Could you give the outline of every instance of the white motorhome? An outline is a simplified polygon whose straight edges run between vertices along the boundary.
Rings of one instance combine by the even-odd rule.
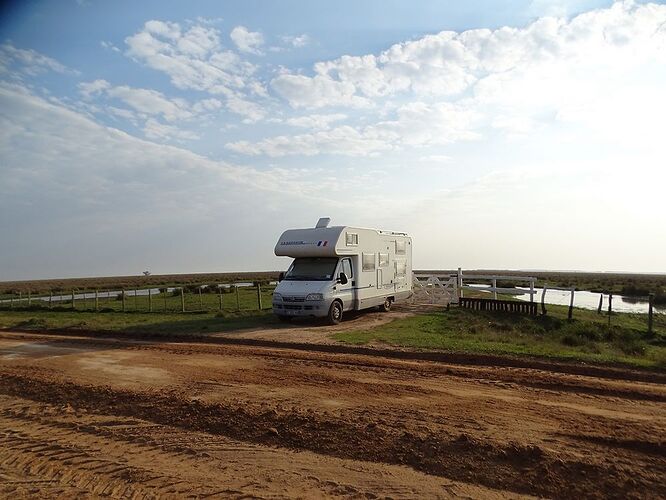
[[[305,316],[326,317],[333,324],[340,322],[344,311],[356,311],[378,306],[387,312],[393,303],[410,297],[412,293],[412,240],[406,233],[342,226],[329,227],[330,218],[321,218],[315,228],[286,230],[280,237],[275,248],[275,255],[290,257],[294,259],[287,271],[283,273],[273,295],[273,312],[282,320]]]

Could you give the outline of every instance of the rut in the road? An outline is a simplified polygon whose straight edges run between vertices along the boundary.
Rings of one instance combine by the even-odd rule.
[[[390,427],[299,411],[279,412],[244,403],[240,404],[226,403],[213,404],[191,399],[180,393],[131,392],[112,388],[82,386],[72,383],[13,374],[0,374],[0,392],[54,404],[68,405],[94,412],[137,417],[160,424],[172,425],[186,429],[220,434],[240,440],[314,451],[344,458],[409,465],[424,472],[489,487],[544,496],[624,496],[658,488],[666,496],[664,485],[655,485],[652,477],[629,477],[612,464],[605,467],[580,461],[564,461],[539,447],[515,445],[504,446],[480,441],[465,434],[451,435],[421,435]],[[20,439],[20,436],[7,436],[7,439]],[[123,473],[120,469],[109,473]]]
[[[108,496],[116,498],[157,498],[166,494],[205,496],[215,492],[201,484],[191,483],[165,473],[160,467],[157,455],[152,457],[152,468],[141,467],[127,464],[127,457],[137,453],[147,454],[145,448],[104,438],[98,426],[94,428],[94,433],[87,434],[85,426],[35,422],[28,416],[23,416],[28,425],[17,425],[22,416],[19,409],[4,410],[0,416],[0,427],[4,429],[0,434],[0,470],[16,474],[20,477],[34,477],[40,479],[0,482],[0,491],[8,495],[25,493],[26,488],[34,487],[33,481],[59,485],[52,493],[70,496]],[[103,455],[98,452],[101,448],[105,449]],[[121,425],[128,422],[119,421]]]

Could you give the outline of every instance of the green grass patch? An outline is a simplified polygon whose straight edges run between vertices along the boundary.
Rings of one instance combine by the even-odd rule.
[[[644,324],[641,330],[633,327],[639,321],[631,315],[613,315],[611,327],[593,312],[577,310],[579,318],[569,321],[553,305],[549,315],[534,317],[453,308],[449,311],[411,316],[368,330],[341,332],[333,336],[337,340],[355,345],[380,342],[398,346],[425,349],[440,349],[454,352],[522,355],[591,362],[605,364],[622,364],[646,368],[666,369],[666,339],[660,335],[647,337]]]
[[[65,311],[24,310],[20,311],[0,311],[0,328],[39,330],[54,329],[111,331],[148,333],[152,335],[202,334],[256,327],[278,323],[270,311],[247,311],[223,313],[206,312],[196,313],[172,313],[112,312]]]
[[[44,295],[33,295],[29,301],[27,295],[23,295],[20,302],[16,296],[12,302],[4,302],[0,304],[0,309],[10,311],[24,309],[36,310],[85,311],[95,311],[96,306],[99,311],[110,312],[108,311],[123,312],[123,301],[119,296],[105,297],[99,294],[96,302],[93,296],[85,298],[75,298],[73,305],[69,294],[64,294],[64,300],[53,300],[49,302],[49,297]],[[211,312],[220,311],[220,305],[223,312],[249,311],[257,311],[259,306],[257,289],[253,287],[238,287],[238,295],[232,290],[221,294],[215,293],[199,293],[188,287],[183,295],[186,312],[210,311]],[[182,311],[182,301],[179,290],[160,293],[154,292],[150,298],[146,295],[135,295],[133,290],[125,290],[124,312],[149,312],[152,306],[152,311],[162,313],[174,313]],[[274,287],[264,285],[261,289],[262,308],[267,309],[271,307]],[[88,290],[89,295],[95,293]]]

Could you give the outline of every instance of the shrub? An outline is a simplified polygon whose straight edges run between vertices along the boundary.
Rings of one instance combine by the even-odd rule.
[[[584,345],[586,343],[585,339],[581,338],[580,336],[570,334],[564,335],[561,340],[561,344],[573,347],[580,346]]]
[[[644,354],[646,348],[646,344],[642,340],[631,334],[627,332],[623,332],[615,342],[617,346],[620,350],[626,354],[631,355],[635,355]]]

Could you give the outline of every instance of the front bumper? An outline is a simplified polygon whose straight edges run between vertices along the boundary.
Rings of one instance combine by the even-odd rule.
[[[320,301],[288,302],[273,302],[273,313],[279,316],[300,317],[323,317],[327,316],[330,306],[331,300],[324,300]]]

